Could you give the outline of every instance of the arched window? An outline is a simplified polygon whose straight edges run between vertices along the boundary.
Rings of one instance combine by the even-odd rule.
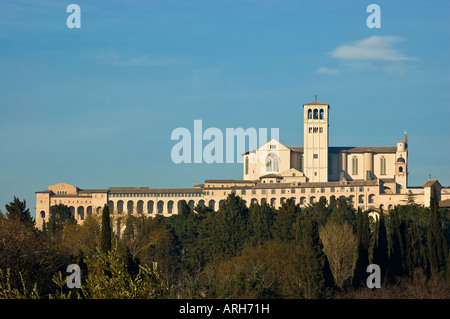
[[[154,206],[154,202],[152,201],[148,201],[147,206],[147,210],[148,214],[152,214],[153,212]]]
[[[40,214],[41,218],[45,219],[45,211],[41,211]]]
[[[356,156],[353,156],[352,161],[352,173],[353,175],[357,175],[358,173],[358,160]]]
[[[400,165],[399,170],[400,173],[403,172],[403,167],[401,166]]]
[[[319,110],[315,109],[314,108],[313,119],[318,119],[318,111]]]
[[[319,119],[323,120],[324,118],[324,111],[325,110],[321,109],[320,108]]]
[[[308,119],[312,119],[312,110],[310,109],[308,109]]]
[[[386,175],[386,158],[383,156],[381,156],[380,161],[380,175]]]
[[[278,157],[274,154],[272,153],[268,155],[266,159],[266,171],[269,172],[278,172],[279,168],[279,161]]]

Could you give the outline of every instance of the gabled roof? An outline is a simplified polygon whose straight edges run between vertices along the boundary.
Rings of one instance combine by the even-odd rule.
[[[442,186],[438,181],[437,179],[430,179],[432,180],[428,180],[423,186],[424,188],[426,187],[430,187],[437,183],[438,186],[442,188]]]

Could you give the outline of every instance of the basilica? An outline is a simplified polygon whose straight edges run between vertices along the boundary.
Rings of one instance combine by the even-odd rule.
[[[41,228],[44,222],[48,220],[51,206],[61,203],[68,206],[78,223],[82,223],[86,216],[93,213],[100,213],[103,206],[108,205],[110,209],[115,231],[120,233],[123,229],[126,216],[154,216],[158,214],[168,216],[178,213],[181,201],[185,201],[192,209],[197,205],[207,205],[214,210],[218,209],[230,193],[235,193],[244,199],[248,205],[255,203],[267,203],[277,208],[290,198],[302,206],[312,205],[323,197],[329,202],[331,198],[346,197],[352,206],[359,207],[365,211],[378,211],[382,209],[387,212],[395,206],[406,203],[408,196],[413,197],[416,204],[428,207],[432,185],[436,188],[439,200],[447,203],[450,199],[450,188],[444,187],[435,179],[426,181],[421,187],[408,187],[408,141],[406,131],[402,140],[391,146],[367,146],[351,147],[329,146],[329,119],[330,105],[316,101],[302,105],[304,138],[303,146],[285,146],[279,141],[273,139],[257,148],[243,153],[243,178],[239,180],[205,180],[203,184],[185,188],[117,187],[103,189],[81,189],[70,184],[62,183],[49,186],[46,190],[36,192],[36,225]]]

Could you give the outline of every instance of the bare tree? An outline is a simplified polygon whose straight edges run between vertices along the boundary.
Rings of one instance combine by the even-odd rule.
[[[352,275],[353,263],[354,255],[356,247],[356,237],[353,231],[352,226],[347,223],[339,224],[333,222],[329,222],[318,231],[323,244],[323,251],[327,256],[335,281],[336,285],[342,288],[346,279]]]

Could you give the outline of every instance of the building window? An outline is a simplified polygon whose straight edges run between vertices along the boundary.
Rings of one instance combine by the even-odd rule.
[[[323,186],[320,191],[322,192],[320,193],[324,193],[325,192],[325,188]]]
[[[256,195],[256,190],[254,188],[252,191],[253,196],[255,193]]]
[[[272,189],[271,192],[271,194],[276,194],[276,190],[274,189]]]
[[[359,191],[362,192],[364,191],[364,187],[359,187]]]
[[[244,189],[242,189],[241,192],[242,195],[245,195],[246,194],[246,190]]]
[[[340,192],[345,192],[345,187],[341,187],[340,190]]]
[[[281,192],[281,194],[285,194],[285,189],[282,189]]]
[[[311,188],[311,193],[315,193],[315,188]]]
[[[310,109],[308,109],[308,119],[312,119],[312,110]]]
[[[333,187],[331,187],[330,190],[330,192],[335,192],[335,188]]]
[[[350,187],[350,192],[354,192],[354,187]]]
[[[357,175],[358,173],[358,160],[356,156],[353,156],[352,161],[352,173],[353,175]]]
[[[295,193],[295,188],[292,188],[291,191],[291,193]]]
[[[276,145],[270,145],[270,149],[276,149]]]
[[[318,110],[316,109],[314,109],[313,117],[314,119],[318,119]]]
[[[305,193],[305,189],[303,188],[301,188],[301,193]]]
[[[381,156],[380,161],[380,175],[386,175],[386,158],[383,156]]]
[[[269,172],[278,172],[279,168],[279,161],[278,157],[274,154],[272,153],[268,155],[266,159],[266,171]]]
[[[262,189],[261,193],[264,194],[266,194],[266,190],[264,189]]]
[[[323,120],[324,118],[324,110],[322,109],[320,109],[320,114],[319,112],[320,116],[319,114],[319,119]]]
[[[313,154],[313,159],[318,159],[318,154],[316,153]]]
[[[320,127],[319,129],[319,133],[323,133],[323,127]]]

